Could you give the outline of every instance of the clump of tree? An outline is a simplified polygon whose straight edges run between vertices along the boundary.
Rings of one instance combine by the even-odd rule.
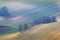
[[[42,16],[34,20],[33,24],[35,25],[39,24],[43,24],[47,23],[56,22],[56,17],[52,17],[46,16]]]
[[[19,25],[19,31],[22,32],[27,30],[31,28],[31,25],[27,23],[23,23],[25,24]]]
[[[25,31],[31,28],[36,25],[40,24],[44,24],[49,23],[56,22],[56,17],[52,17],[46,16],[42,16],[38,18],[31,22],[25,23],[19,26],[19,28],[20,32]]]

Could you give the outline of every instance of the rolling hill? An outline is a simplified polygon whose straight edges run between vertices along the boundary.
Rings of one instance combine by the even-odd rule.
[[[0,25],[0,36],[5,35],[12,33],[18,32],[18,29],[14,27],[10,26],[4,26],[6,25],[2,26],[4,25]]]
[[[9,35],[0,36],[0,40],[14,40],[11,38],[16,38],[19,33],[20,35],[20,32],[15,32],[17,33],[7,34]]]
[[[38,25],[26,31],[21,34],[19,34],[21,35],[17,37],[17,40],[60,40],[60,22],[55,22],[57,23],[52,23],[46,24]]]

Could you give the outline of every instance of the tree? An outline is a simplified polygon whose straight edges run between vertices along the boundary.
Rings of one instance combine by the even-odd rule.
[[[8,10],[8,8],[4,6],[4,8],[3,6],[0,10],[0,16],[7,17],[9,17],[10,16]]]
[[[30,28],[29,27],[26,22],[24,25],[24,31]]]

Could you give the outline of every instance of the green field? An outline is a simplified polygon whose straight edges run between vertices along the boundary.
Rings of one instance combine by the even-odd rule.
[[[15,39],[18,35],[19,33],[20,35],[20,32],[16,32],[16,33],[7,34],[7,35],[0,36],[0,40],[13,40],[14,37]]]

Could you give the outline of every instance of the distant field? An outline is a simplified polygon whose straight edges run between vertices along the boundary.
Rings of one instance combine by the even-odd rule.
[[[16,38],[18,35],[19,34],[21,33],[19,32],[15,32],[17,33],[13,33],[6,35],[0,36],[0,40],[12,40],[12,38]]]
[[[0,33],[0,36],[6,35],[18,32],[17,30],[12,30],[12,31]]]
[[[6,33],[2,33],[1,32],[0,37],[6,35],[14,33],[17,33],[15,32],[4,32]]]

